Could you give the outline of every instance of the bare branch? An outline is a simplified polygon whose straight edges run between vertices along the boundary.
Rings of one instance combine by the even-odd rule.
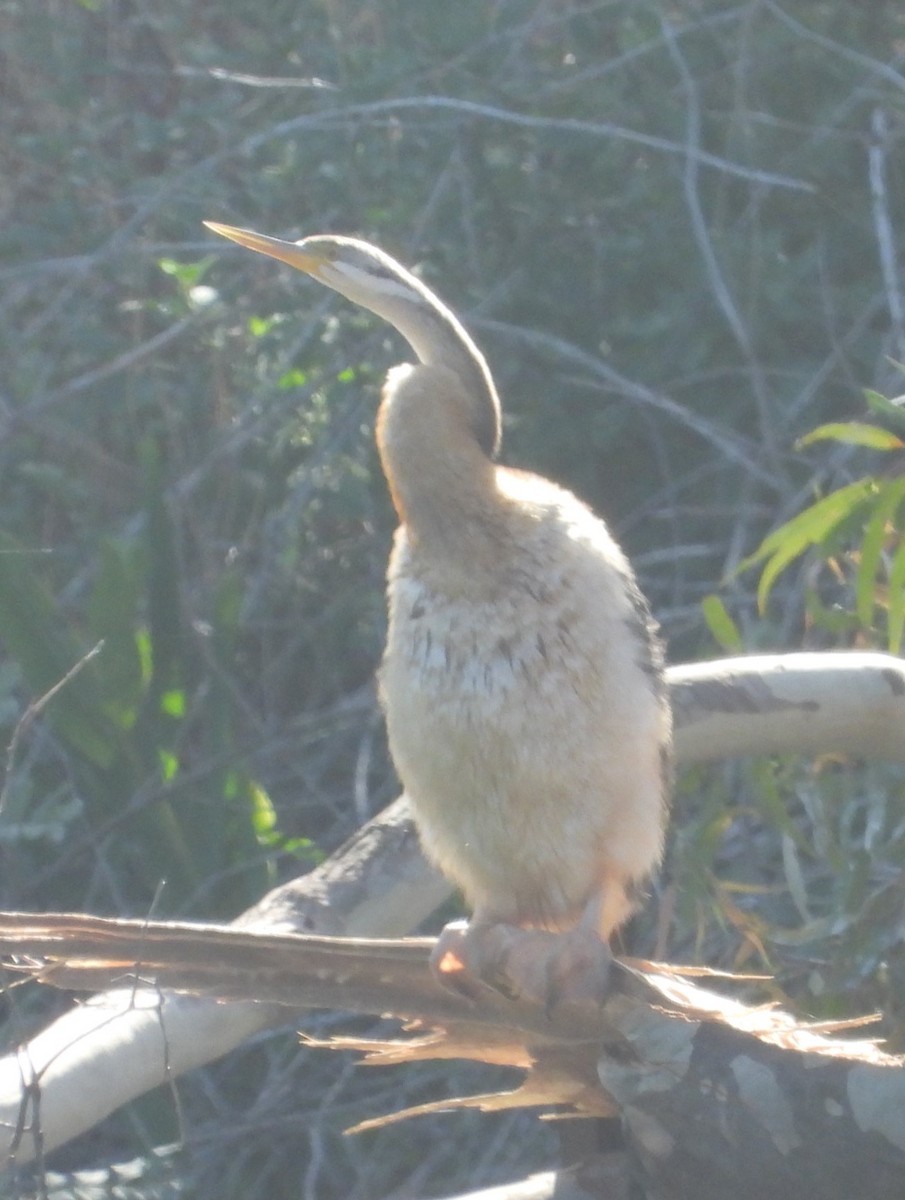
[[[687,145],[611,123],[572,118],[551,118],[517,112],[460,98],[427,95],[414,97],[404,97],[340,107],[289,119],[246,139],[241,145],[240,152],[248,153],[267,143],[303,129],[323,128],[336,122],[392,116],[400,112],[447,112],[540,132],[572,133],[627,142],[650,149],[685,157],[689,152]],[[816,191],[815,186],[805,180],[748,167],[698,149],[695,154],[701,164],[762,185],[812,193]]]
[[[905,303],[902,296],[886,178],[886,164],[889,137],[886,110],[881,106],[876,106],[871,115],[872,138],[868,153],[871,204],[882,275],[885,287],[894,343],[894,354],[899,359],[905,358]]]
[[[498,333],[533,347],[540,353],[553,354],[563,362],[581,369],[585,376],[572,381],[583,387],[604,387],[609,391],[650,408],[656,413],[695,433],[718,450],[728,460],[737,464],[772,490],[776,488],[775,476],[758,464],[755,445],[728,430],[721,428],[696,412],[669,397],[623,375],[602,359],[557,336],[489,319],[482,319],[471,322],[477,327]]]
[[[86,1129],[120,1105],[183,1072],[222,1055],[259,1030],[285,1023],[289,1010],[282,1005],[234,1003],[162,993],[152,988],[120,987],[70,1011],[0,1064],[0,1154],[25,1162],[39,1149],[36,1108],[39,1103],[42,1141],[49,1150]],[[772,656],[672,667],[669,673],[677,724],[677,751],[680,764],[742,754],[838,750],[903,762],[905,754],[905,662],[883,654],[839,653]],[[273,890],[236,922],[236,928],[370,937],[399,935],[410,931],[449,895],[450,887],[423,859],[406,801],[403,797],[356,833],[332,858],[305,876]]]
[[[753,656],[669,668],[668,675],[677,726],[677,751],[680,764],[744,756],[781,753],[814,754],[837,752],[868,759],[905,763],[905,663],[898,657],[877,653],[817,653]]]
[[[29,704],[16,725],[11,739],[7,748],[2,787],[0,787],[0,813],[2,813],[7,798],[12,768],[21,741],[35,720],[56,695],[102,650],[104,644],[103,639],[86,653],[50,688],[42,695]]]
[[[680,969],[633,960],[613,961],[608,990],[595,999],[548,1008],[485,988],[467,1000],[438,987],[427,968],[430,939],[385,941],[264,935],[212,927],[117,921],[49,914],[30,916],[0,914],[0,954],[39,960],[38,976],[61,987],[107,985],[124,970],[143,985],[150,974],[158,986],[227,997],[257,995],[265,1001],[392,1015],[433,1027],[390,1042],[343,1037],[325,1045],[362,1051],[376,1064],[461,1057],[528,1068],[525,1080],[517,1089],[418,1106],[390,1119],[460,1106],[495,1112],[509,1107],[565,1105],[583,1115],[619,1112],[624,1118],[628,1147],[648,1191],[682,1200],[717,1194],[770,1198],[785,1196],[783,1181],[794,1177],[806,1195],[826,1200],[857,1194],[865,1200],[892,1200],[905,1184],[905,1058],[884,1053],[873,1040],[840,1040],[837,1033],[859,1022],[805,1024],[770,1006],[749,1006],[701,986]],[[539,936],[538,931],[510,930],[511,947]]]
[[[703,211],[699,187],[701,127],[701,111],[696,82],[680,49],[669,19],[663,16],[661,26],[669,53],[678,70],[686,100],[686,123],[687,149],[683,174],[683,188],[694,237],[703,260],[712,293],[748,365],[752,388],[759,413],[759,428],[765,448],[775,467],[778,460],[774,434],[775,422],[770,407],[762,370],[748,328],[743,320],[720,262]]]
[[[808,28],[785,12],[781,6],[773,0],[765,0],[764,7],[774,15],[780,22],[799,36],[848,61],[862,67],[871,75],[881,78],[899,91],[905,92],[905,78],[895,64],[901,63],[902,59],[901,53],[895,55],[890,64],[871,57]]]

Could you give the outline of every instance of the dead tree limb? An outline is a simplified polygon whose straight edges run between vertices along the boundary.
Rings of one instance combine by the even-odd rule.
[[[89,1128],[118,1107],[167,1080],[222,1055],[259,1030],[286,1022],[287,1009],[275,1005],[234,1003],[133,988],[116,988],[69,1012],[0,1061],[0,1156],[26,1162],[41,1148],[50,1150]],[[669,679],[677,720],[677,753],[680,764],[738,755],[835,752],[905,762],[905,663],[888,655],[853,652],[764,656],[670,668]],[[448,885],[424,862],[404,797],[363,827],[333,857],[307,875],[273,890],[235,922],[236,927],[359,936],[398,935],[414,929],[449,893]],[[37,1096],[40,1100],[40,1131],[35,1118]]]
[[[671,667],[668,675],[677,728],[677,753],[680,764],[745,756],[783,753],[813,755],[835,752],[866,760],[905,762],[905,664],[900,658],[878,653],[850,652],[818,652],[743,657]]]
[[[525,1067],[527,1079],[518,1090],[422,1107],[403,1115],[462,1105],[488,1109],[530,1105],[565,1105],[583,1114],[619,1113],[624,1121],[628,1151],[642,1194],[667,1200],[786,1200],[899,1199],[905,1192],[905,1060],[885,1053],[870,1039],[839,1039],[840,1024],[807,1025],[770,1006],[750,1006],[703,987],[681,969],[630,960],[614,964],[611,990],[600,1001],[547,1010],[524,1001],[506,999],[491,990],[469,1001],[437,987],[426,966],[431,939],[388,940],[315,938],[198,926],[114,921],[62,915],[0,915],[0,955],[30,961],[41,979],[60,986],[88,989],[126,983],[228,999],[258,997],[268,1004],[337,1008],[394,1015],[419,1025],[418,1033],[389,1043],[342,1038],[328,1044],[365,1051],[377,1063],[459,1057]]]

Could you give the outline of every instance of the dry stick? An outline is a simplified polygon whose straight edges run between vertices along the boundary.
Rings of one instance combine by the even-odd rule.
[[[100,365],[70,379],[55,389],[40,395],[10,419],[9,425],[13,426],[20,421],[24,423],[49,409],[94,386],[105,379],[129,370],[153,355],[159,354],[162,349],[198,323],[202,318],[201,314],[194,313],[176,321],[164,329]]]
[[[213,1060],[262,1029],[286,1024],[288,1009],[264,1004],[228,1003],[126,987],[104,994],[62,1016],[19,1051],[0,1061],[0,1160],[14,1151],[18,1162],[29,1161],[40,1144],[33,1123],[39,1101],[43,1144],[50,1150],[87,1129],[122,1104],[189,1069]],[[670,668],[669,680],[676,715],[678,760],[686,764],[743,754],[840,752],[905,763],[905,661],[888,655],[854,652],[765,656]],[[402,797],[361,829],[333,857],[307,875],[275,889],[234,923],[238,928],[365,937],[402,935],[414,928],[449,895],[450,887],[421,856],[407,801]]]
[[[899,281],[899,272],[896,255],[896,243],[890,212],[886,175],[886,161],[889,143],[888,118],[884,107],[877,104],[871,115],[871,141],[868,153],[869,176],[872,212],[882,275],[884,282],[894,342],[894,353],[900,361],[905,355],[905,307]]]
[[[776,421],[771,407],[763,371],[756,353],[751,334],[741,315],[722,267],[702,207],[700,189],[700,146],[702,135],[701,107],[696,82],[680,49],[669,18],[662,16],[661,25],[668,51],[679,73],[685,98],[687,152],[683,172],[683,190],[694,237],[703,260],[711,291],[749,368],[752,389],[759,415],[759,427],[765,451],[775,474],[779,466],[779,455],[774,432]]]
[[[288,119],[261,133],[250,136],[239,147],[245,154],[272,140],[305,128],[325,128],[337,122],[384,116],[391,119],[398,112],[447,112],[527,129],[537,132],[569,133],[606,138],[684,157],[690,152],[686,144],[605,121],[539,116],[463,99],[436,95],[410,96],[343,106]],[[749,167],[700,149],[693,153],[701,164],[762,185],[813,193],[818,189],[807,180]]]
[[[822,48],[846,60],[864,68],[869,77],[878,76],[898,90],[905,91],[905,77],[898,68],[904,59],[901,51],[893,55],[891,63],[883,62],[816,32],[788,15],[775,0],[765,0],[765,8],[781,23],[804,40],[810,41]]]
[[[38,699],[29,704],[16,725],[5,754],[4,780],[0,795],[0,813],[2,813],[12,779],[12,769],[19,744],[35,720],[55,696],[83,669],[85,665],[97,656],[103,648],[104,643],[103,638],[70,668],[63,677]]]
[[[109,983],[138,959],[160,986],[226,998],[239,997],[420,1019],[433,1029],[400,1039],[335,1038],[323,1045],[365,1053],[373,1063],[391,1064],[456,1057],[520,1067],[528,1073],[516,1091],[496,1092],[424,1104],[358,1125],[352,1133],[407,1117],[463,1107],[487,1111],[564,1104],[582,1115],[622,1115],[638,1175],[662,1198],[689,1200],[728,1195],[774,1200],[805,1194],[816,1200],[900,1200],[905,1179],[905,1059],[885,1053],[873,1040],[841,1040],[837,1034],[866,1022],[803,1023],[769,1006],[747,1005],[710,991],[693,977],[711,974],[628,960],[614,962],[605,996],[557,1005],[552,1009],[485,988],[473,1003],[438,986],[427,969],[430,939],[380,940],[264,935],[223,928],[123,921],[60,914],[0,915],[0,947],[46,964],[38,976],[63,987],[88,988]],[[537,931],[500,930],[501,967],[516,944],[537,946]]]
[[[577,380],[579,386],[590,387],[600,385],[634,402],[640,403],[695,433],[730,460],[771,488],[775,488],[775,477],[757,463],[755,443],[717,425],[669,397],[621,374],[602,358],[591,354],[563,338],[540,331],[536,331],[490,319],[476,319],[471,323],[476,327],[498,333],[534,348],[540,353],[554,354],[565,363],[581,368],[585,375]]]

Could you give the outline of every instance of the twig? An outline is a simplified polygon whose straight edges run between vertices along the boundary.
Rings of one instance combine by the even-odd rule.
[[[888,137],[888,126],[886,110],[882,105],[876,105],[871,114],[871,139],[868,151],[869,178],[873,221],[892,328],[895,357],[900,360],[905,356],[905,305],[903,301],[896,258],[895,240],[890,217],[886,172]]]
[[[619,140],[671,154],[686,156],[689,152],[686,144],[612,123],[575,118],[551,118],[522,113],[453,97],[428,95],[415,97],[403,97],[347,106],[292,118],[248,138],[232,152],[247,154],[274,140],[301,129],[322,128],[340,121],[393,115],[405,111],[433,111],[455,113],[540,132],[573,133]],[[697,159],[702,164],[763,185],[813,193],[818,189],[806,180],[751,168],[699,149]]]
[[[603,360],[557,336],[496,321],[483,319],[471,323],[557,355],[562,360],[581,367],[586,374],[584,378],[574,381],[581,386],[595,387],[587,375],[616,393],[651,408],[697,434],[731,461],[743,466],[746,471],[773,489],[777,482],[773,474],[758,465],[754,445],[712,423],[669,397],[623,375]]]
[[[764,7],[770,12],[783,24],[799,36],[847,60],[863,67],[872,74],[879,76],[898,90],[905,91],[905,77],[893,66],[873,58],[814,31],[792,18],[774,0],[764,0]],[[895,55],[895,61],[901,61],[902,55]]]
[[[89,662],[99,654],[104,644],[103,638],[70,668],[63,677],[38,699],[30,703],[17,723],[6,751],[3,786],[0,790],[0,813],[2,813],[7,798],[12,776],[12,768],[19,744],[35,720],[49,703],[83,668]]]
[[[165,329],[96,367],[68,380],[64,384],[32,401],[21,413],[21,419],[27,419],[81,392],[93,387],[102,380],[130,369],[143,360],[158,353],[167,345],[179,337],[198,320],[198,315],[194,313],[176,321]]]
[[[748,365],[752,390],[759,413],[761,435],[766,452],[776,472],[779,461],[774,433],[775,423],[757,354],[747,327],[741,316],[718,258],[702,208],[699,185],[701,125],[701,113],[696,83],[680,49],[669,19],[664,17],[661,24],[667,49],[679,73],[686,100],[686,154],[683,175],[683,189],[696,243],[703,259],[711,290]]]

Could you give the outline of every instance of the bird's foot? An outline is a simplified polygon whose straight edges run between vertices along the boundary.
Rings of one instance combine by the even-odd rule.
[[[503,923],[469,923],[458,921],[444,927],[431,958],[431,967],[436,978],[445,987],[477,1000],[483,987],[488,986],[511,999],[525,1000],[541,1006],[549,1013],[563,1004],[602,1004],[608,993],[611,954],[608,946],[595,932],[581,927],[557,933],[534,929],[524,929]]]

